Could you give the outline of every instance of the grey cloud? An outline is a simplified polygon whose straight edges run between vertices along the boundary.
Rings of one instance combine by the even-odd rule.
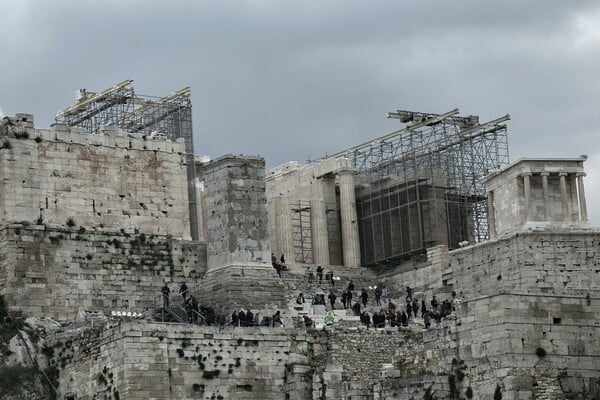
[[[55,112],[73,102],[75,89],[84,87],[97,91],[129,77],[134,79],[137,92],[160,96],[185,86],[192,86],[196,150],[203,154],[243,153],[264,155],[271,166],[290,160],[303,160],[338,151],[399,128],[398,121],[385,119],[386,112],[399,108],[443,112],[459,106],[463,114],[479,114],[484,121],[510,112],[509,139],[512,160],[525,156],[575,156],[583,153],[600,154],[596,128],[600,123],[600,76],[600,38],[596,36],[583,43],[579,18],[600,18],[600,8],[595,1],[527,1],[481,2],[465,1],[339,1],[317,2],[267,1],[211,2],[184,2],[110,1],[84,3],[79,1],[21,2],[8,13],[10,19],[0,26],[0,104],[6,113],[34,112],[38,126],[49,125]]]

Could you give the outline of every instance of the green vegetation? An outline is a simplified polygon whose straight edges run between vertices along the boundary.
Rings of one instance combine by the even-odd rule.
[[[502,398],[502,394],[501,389],[499,384],[497,384],[496,387],[493,397],[494,400],[501,400]]]
[[[538,347],[536,350],[536,355],[541,358],[545,357],[547,354],[547,352],[542,347]]]

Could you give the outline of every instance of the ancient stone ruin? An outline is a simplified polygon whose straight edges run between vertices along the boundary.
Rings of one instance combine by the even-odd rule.
[[[560,159],[523,159],[509,163],[505,121],[508,115],[482,124],[476,116],[460,117],[456,109],[442,115],[403,111],[389,113],[405,127],[374,140],[306,164],[291,162],[266,171],[263,157],[225,155],[213,160],[194,154],[189,88],[158,99],[136,95],[129,80],[101,92],[79,91],[77,103],[61,111],[51,129],[36,129],[32,114],[4,117],[0,123],[0,361],[0,398],[127,399],[600,399],[600,231],[588,225],[584,185],[586,156]],[[365,325],[365,311],[372,318],[381,311],[408,311],[407,303],[420,306],[409,317]],[[232,324],[232,314],[242,310],[255,316]],[[340,302],[351,281],[353,296],[346,309]],[[170,290],[168,306],[160,290],[166,285]],[[338,296],[331,308],[330,292]],[[282,323],[272,320],[278,310]]]

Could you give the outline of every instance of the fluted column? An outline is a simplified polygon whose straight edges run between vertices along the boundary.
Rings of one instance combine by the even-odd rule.
[[[343,257],[345,266],[356,267],[361,265],[360,254],[360,247],[358,227],[356,204],[354,180],[354,174],[355,170],[352,168],[345,168],[338,171],[340,192],[340,204],[342,232]]]
[[[311,202],[311,217],[312,239],[312,243],[313,263],[321,265],[330,265],[329,256],[329,244],[327,226],[326,203],[322,200],[313,199]]]
[[[584,186],[583,177],[587,175],[583,172],[579,172],[576,174],[577,178],[577,183],[579,199],[579,206],[581,218],[582,221],[587,221],[588,219],[587,213],[587,209]]]
[[[563,220],[567,220],[570,219],[570,210],[568,198],[567,193],[566,179],[567,173],[561,172],[559,175],[560,182],[561,200],[562,208]]]
[[[496,225],[495,220],[494,197],[494,192],[490,190],[487,194],[488,217],[489,227],[489,231],[490,239],[492,239],[496,237]]]
[[[542,181],[543,203],[544,211],[544,220],[549,220],[550,216],[549,204],[548,183],[548,179],[549,173],[547,172],[543,172],[541,173]]]
[[[524,187],[524,195],[526,212],[525,213],[525,217],[526,221],[529,221],[531,217],[531,187],[530,178],[532,174],[528,172],[522,174]]]
[[[290,202],[288,197],[276,197],[272,199],[275,212],[275,233],[276,237],[272,239],[275,245],[274,250],[286,255],[286,259],[293,262],[295,258],[294,254],[294,250],[292,230],[292,220]]]

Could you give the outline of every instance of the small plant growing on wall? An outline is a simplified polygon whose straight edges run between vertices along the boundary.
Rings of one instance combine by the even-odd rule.
[[[501,389],[499,384],[497,384],[496,387],[493,397],[494,400],[501,400],[502,398],[502,394]]]
[[[71,228],[75,226],[76,224],[73,218],[71,218],[71,217],[67,219],[66,224],[67,226]]]
[[[541,347],[538,347],[536,350],[536,355],[541,358],[545,357],[547,354],[545,350]]]
[[[42,138],[40,136],[36,136],[34,140],[35,140],[36,143],[38,143],[42,142]]]
[[[5,139],[0,147],[0,149],[11,149],[12,147],[12,145],[8,139]]]

